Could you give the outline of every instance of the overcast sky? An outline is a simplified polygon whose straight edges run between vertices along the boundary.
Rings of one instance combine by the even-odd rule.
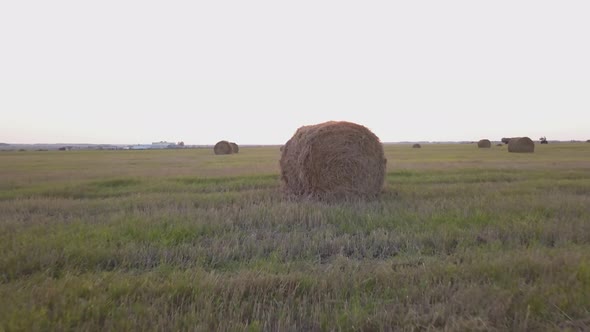
[[[347,120],[366,125],[384,141],[499,139],[504,136],[545,136],[549,139],[590,139],[590,0],[400,1],[277,1],[139,1],[117,0],[85,1],[0,1],[0,142],[24,143],[47,142],[137,144],[163,140],[184,141],[188,144],[211,144],[225,138],[243,144],[280,144],[288,140],[299,126],[331,120]]]

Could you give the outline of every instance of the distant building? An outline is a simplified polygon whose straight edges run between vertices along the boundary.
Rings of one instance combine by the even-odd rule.
[[[152,148],[151,145],[134,145],[129,147],[130,150],[147,150]]]
[[[171,142],[162,141],[158,142],[153,142],[151,146],[151,149],[161,149],[172,148],[176,146],[176,144],[175,142]]]
[[[117,146],[111,145],[100,145],[96,146],[96,149],[101,150],[116,150],[121,149]]]
[[[161,141],[159,142],[154,142],[149,145],[147,144],[141,144],[129,146],[128,145],[128,149],[134,150],[138,150],[159,149],[165,149],[176,148],[180,147],[174,142]]]

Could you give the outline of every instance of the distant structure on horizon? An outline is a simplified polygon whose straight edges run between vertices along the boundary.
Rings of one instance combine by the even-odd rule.
[[[164,141],[160,141],[158,142],[154,142],[150,144],[152,145],[144,144],[140,144],[128,146],[128,149],[133,150],[138,150],[159,149],[172,149],[183,148],[185,147],[184,142],[179,142],[179,143]]]
[[[153,142],[151,146],[153,150],[154,149],[162,149],[176,147],[177,143],[173,142],[161,141],[159,142]]]

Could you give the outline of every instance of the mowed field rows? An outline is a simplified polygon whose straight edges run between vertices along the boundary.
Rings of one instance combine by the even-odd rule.
[[[384,191],[379,200],[329,203],[288,199],[280,192],[279,147],[241,147],[240,154],[216,156],[209,150],[0,152],[0,331],[73,330],[118,331],[128,330],[265,331],[383,331],[398,330],[503,331],[590,330],[590,144],[584,143],[538,145],[534,154],[511,154],[503,146],[477,150],[476,144],[423,144],[421,149],[412,149],[410,145],[385,145],[388,169]]]

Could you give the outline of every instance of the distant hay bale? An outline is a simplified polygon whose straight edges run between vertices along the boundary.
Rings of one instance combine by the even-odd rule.
[[[239,153],[239,147],[236,143],[232,142],[230,142],[230,144],[232,148],[232,153],[236,154]]]
[[[414,145],[413,143],[412,148],[421,148],[421,145],[417,143],[415,144]]]
[[[214,146],[214,151],[216,155],[223,155],[232,154],[233,152],[233,150],[231,144],[227,141],[224,140],[219,142]]]
[[[508,152],[521,153],[533,153],[535,148],[535,145],[533,141],[528,137],[517,137],[511,139],[508,144]]]
[[[281,177],[286,192],[291,195],[323,199],[340,199],[353,197],[362,198],[373,198],[379,195],[383,187],[387,160],[385,159],[383,147],[378,137],[365,127],[360,125],[348,122],[328,122],[299,128],[294,135],[283,147],[280,161]]]
[[[481,139],[477,144],[478,148],[491,148],[491,141],[487,139]]]
[[[500,147],[505,146],[501,143],[498,143],[496,146]]]

